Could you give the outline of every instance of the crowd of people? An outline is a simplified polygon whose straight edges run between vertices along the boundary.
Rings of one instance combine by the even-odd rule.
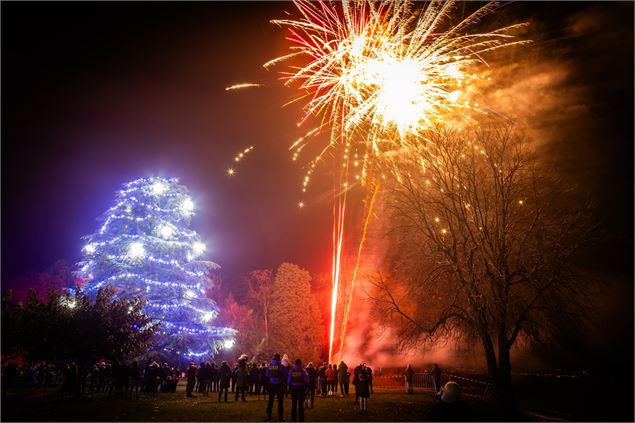
[[[224,360],[219,366],[213,361],[196,363],[192,362],[184,369],[152,360],[143,363],[102,360],[87,367],[71,362],[59,367],[47,362],[17,365],[11,362],[3,364],[3,395],[19,382],[39,387],[58,386],[61,397],[77,398],[82,395],[106,394],[107,398],[120,397],[131,399],[139,399],[141,395],[156,396],[159,392],[174,393],[180,380],[185,377],[186,397],[198,395],[208,396],[211,391],[218,402],[227,402],[230,390],[234,401],[246,401],[247,396],[265,399],[267,420],[272,418],[274,403],[277,403],[277,415],[280,422],[284,417],[284,400],[291,397],[291,417],[293,421],[304,421],[305,408],[314,408],[315,397],[348,397],[351,383],[354,387],[356,404],[360,414],[367,414],[369,398],[373,392],[373,370],[363,362],[352,369],[342,360],[338,365],[325,362],[317,365],[311,362],[304,365],[301,359],[295,359],[292,363],[288,356],[275,354],[269,362],[250,362],[244,353],[232,367]],[[431,410],[431,419],[436,420],[466,420],[469,414],[466,404],[460,399],[459,386],[454,381],[441,386],[441,369],[435,363],[428,373],[433,381],[436,400]],[[414,369],[409,364],[404,371],[406,393],[414,394]]]

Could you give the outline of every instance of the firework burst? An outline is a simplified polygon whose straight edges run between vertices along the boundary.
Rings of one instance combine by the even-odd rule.
[[[322,118],[318,127],[331,129],[330,144],[309,164],[313,166],[326,151],[338,144],[349,144],[363,162],[381,157],[384,153],[417,146],[421,132],[435,124],[469,116],[468,111],[478,110],[478,105],[470,101],[472,80],[478,79],[478,68],[486,64],[482,53],[502,47],[525,42],[514,39],[510,32],[522,25],[512,25],[488,33],[462,34],[468,27],[496,9],[499,5],[491,2],[452,27],[447,23],[455,2],[433,1],[419,11],[408,1],[372,1],[314,2],[295,0],[295,4],[302,16],[296,20],[275,20],[274,23],[288,28],[292,52],[266,63],[265,69],[301,56],[309,61],[302,66],[293,66],[281,76],[287,85],[297,86],[301,94],[292,101],[304,101],[304,111],[300,125],[311,116]],[[295,158],[309,141],[306,137],[292,146]]]

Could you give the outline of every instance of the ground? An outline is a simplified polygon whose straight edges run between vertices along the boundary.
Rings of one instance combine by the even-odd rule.
[[[79,399],[60,399],[56,388],[49,388],[44,396],[42,391],[37,395],[17,391],[2,402],[2,421],[209,421],[264,421],[266,417],[266,401],[248,396],[246,402],[234,402],[231,392],[228,397],[229,403],[219,403],[213,393],[206,397],[199,394],[193,398],[186,398],[184,386],[181,382],[176,393],[159,393],[154,397],[146,396],[139,400],[126,400],[122,398],[106,398],[104,394],[99,394],[94,397],[84,396]],[[429,410],[433,400],[433,393],[428,390],[418,390],[411,396],[400,390],[377,389],[368,402],[368,414],[360,416],[354,403],[354,394],[347,398],[334,397],[330,398],[316,398],[315,408],[305,411],[305,421],[428,421]],[[474,398],[466,398],[476,420],[492,420],[495,414],[493,405]],[[284,411],[285,421],[290,421],[291,399],[285,399]],[[276,419],[276,407],[274,403],[274,419]]]

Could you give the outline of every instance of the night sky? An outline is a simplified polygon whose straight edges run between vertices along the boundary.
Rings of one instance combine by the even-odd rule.
[[[300,106],[280,107],[296,93],[279,83],[276,71],[265,71],[261,64],[286,52],[285,32],[268,22],[294,7],[287,2],[185,3],[2,2],[2,284],[17,276],[43,270],[59,258],[77,262],[83,244],[80,237],[97,229],[97,217],[113,204],[115,191],[132,179],[154,175],[179,177],[191,192],[197,207],[192,226],[207,241],[209,257],[223,267],[222,275],[230,281],[255,268],[275,267],[284,261],[295,262],[316,274],[330,271],[331,222],[330,175],[326,171],[305,198],[308,207],[297,209],[303,171],[286,150],[292,141],[307,130],[296,126]],[[561,163],[561,171],[577,183],[595,203],[603,235],[587,253],[592,270],[617,282],[616,295],[632,299],[633,217],[633,3],[528,3],[508,4],[495,19],[513,21],[530,20],[534,44],[526,49],[524,60],[530,61],[533,53],[549,61],[566,63],[569,73],[558,87],[562,96],[574,90],[585,113],[575,114],[572,108],[561,111],[566,124],[557,123],[559,141],[548,146],[554,161]],[[229,178],[225,172],[236,153],[251,145],[256,147]],[[264,83],[264,88],[227,92],[225,87],[242,82]],[[619,310],[632,313],[632,302],[626,301]]]

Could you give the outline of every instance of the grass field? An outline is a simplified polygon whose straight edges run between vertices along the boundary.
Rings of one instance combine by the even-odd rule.
[[[213,393],[206,397],[199,395],[190,399],[185,396],[184,384],[180,384],[176,393],[159,393],[154,397],[146,396],[138,400],[126,400],[122,398],[106,398],[104,394],[99,394],[92,398],[84,396],[78,399],[60,399],[56,388],[49,388],[46,393],[34,398],[31,393],[17,391],[2,402],[2,421],[264,421],[266,417],[266,401],[248,396],[246,402],[234,402],[232,393],[228,396],[229,403],[219,403]],[[432,391],[420,390],[411,395],[395,390],[376,389],[370,399],[367,414],[360,415],[354,401],[354,394],[346,398],[333,397],[329,398],[316,398],[315,408],[305,410],[305,421],[428,421],[429,410],[433,400]],[[493,405],[468,398],[475,420],[493,420],[495,415]],[[290,421],[291,401],[286,398],[284,406],[285,420]],[[273,418],[277,420],[277,405],[274,404]]]

